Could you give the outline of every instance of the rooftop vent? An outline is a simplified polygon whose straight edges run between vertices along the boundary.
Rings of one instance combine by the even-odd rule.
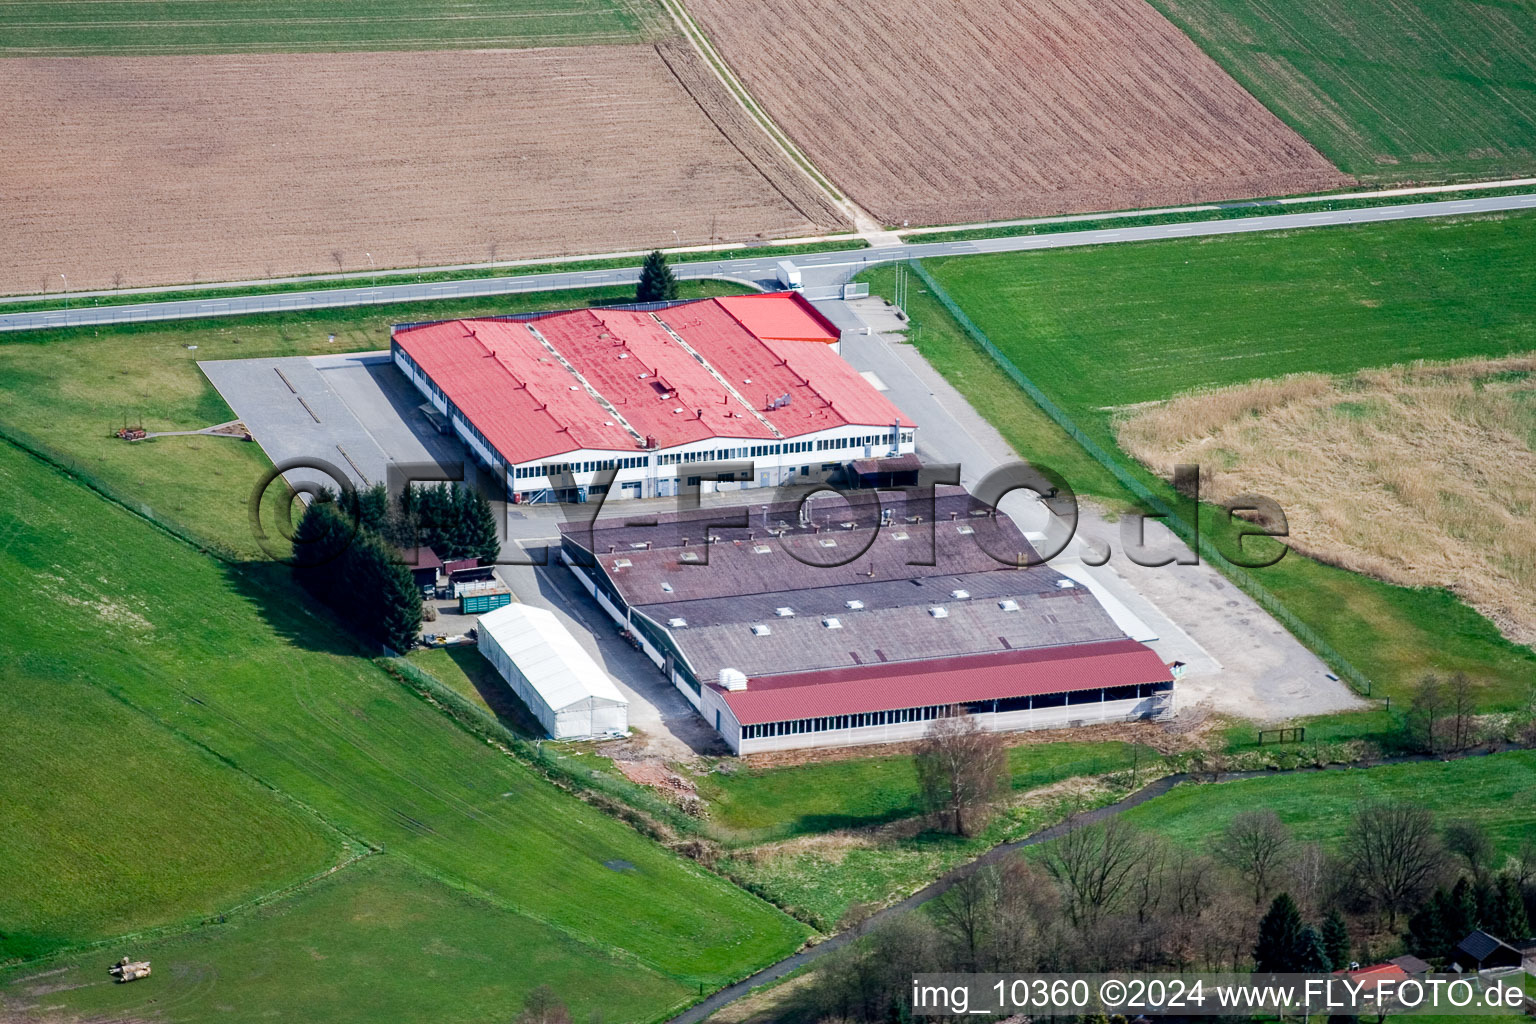
[[[1010,598],[998,601],[998,607],[1005,612],[1013,612],[1018,611],[1020,607],[1017,601]]]
[[[941,619],[949,617],[949,613],[947,608],[943,606],[930,606],[928,609],[929,614],[936,619]]]
[[[772,631],[769,625],[765,624],[753,624],[751,627],[752,634],[756,636],[764,636],[771,635]]]
[[[741,691],[747,689],[748,680],[745,674],[735,668],[724,668],[719,671],[718,676],[719,685],[729,691]]]
[[[788,606],[781,606],[776,608],[776,615],[783,618],[792,617],[795,615],[793,608]]]
[[[673,617],[668,619],[668,626],[674,628],[682,628],[687,626],[688,624],[686,619],[682,617]]]
[[[833,617],[822,618],[822,625],[828,629],[842,629],[842,624],[838,618]]]
[[[646,549],[648,546],[647,542],[633,542],[629,544],[629,547],[634,550],[639,550]]]
[[[951,591],[952,598],[959,600],[966,600],[970,598],[970,594],[969,591],[962,589],[956,589]]]
[[[848,609],[853,610],[860,610],[865,608],[865,603],[861,600],[853,599],[845,602]]]

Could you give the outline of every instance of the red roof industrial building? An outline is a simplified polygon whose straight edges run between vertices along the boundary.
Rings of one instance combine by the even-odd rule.
[[[792,292],[688,301],[653,310],[595,308],[525,317],[485,318],[400,326],[392,333],[393,360],[488,467],[507,470],[511,492],[527,497],[543,492],[611,486],[635,497],[664,495],[687,463],[750,460],[755,466],[750,482],[777,486],[788,475],[804,475],[826,460],[806,457],[816,452],[836,452],[836,461],[912,452],[914,424],[834,351],[840,332],[803,297]],[[605,485],[602,471],[618,471]]]
[[[960,707],[989,729],[1016,730],[1165,717],[1173,712],[1174,673],[1151,648],[1127,637],[1087,588],[1038,561],[1038,556],[1011,520],[957,487],[937,487],[932,495],[885,491],[658,514],[638,523],[616,516],[562,525],[562,558],[588,590],[737,753],[910,740],[924,735],[931,720]],[[834,553],[824,565],[813,560],[816,550]],[[995,552],[1016,553],[1003,562]]]

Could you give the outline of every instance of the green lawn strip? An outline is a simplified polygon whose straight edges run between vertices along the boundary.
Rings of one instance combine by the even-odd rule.
[[[1414,359],[1503,354],[1536,348],[1536,290],[1529,287],[1536,216],[1519,214],[1346,227],[1121,246],[927,261],[926,267],[996,345],[1135,479],[1169,502],[1173,492],[1115,448],[1112,424],[1117,409],[1201,386],[1217,386],[1308,369],[1340,373]],[[1401,588],[1293,555],[1250,575],[1377,685],[1374,695],[1404,698],[1423,671],[1465,671],[1481,684],[1488,709],[1508,709],[1523,699],[1536,654],[1506,642],[1486,620],[1443,590]],[[1043,417],[1025,411],[1000,420],[1000,429],[1029,456],[1032,435],[1043,437],[1047,463],[1071,439]],[[1085,472],[1063,459],[1062,471],[1080,492],[1124,503],[1126,490]],[[1204,506],[1201,527],[1230,552],[1230,525]],[[952,382],[980,402],[998,404],[994,377],[980,393],[975,383],[956,376]],[[1013,387],[1020,409],[1031,403]]]
[[[559,931],[445,885],[395,857],[376,856],[312,885],[294,897],[185,934],[132,943],[122,951],[153,962],[152,977],[128,986],[107,984],[104,966],[118,951],[73,956],[43,965],[24,965],[0,974],[0,1004],[46,1005],[93,1019],[160,1019],[174,1022],[312,1020],[345,1024],[420,1020],[451,1024],[513,1019],[529,990],[546,983],[569,1005],[574,1019],[654,1020],[695,997],[697,990],[575,941]]]
[[[1375,197],[1360,199],[1320,199],[1303,203],[1278,203],[1271,199],[1216,204],[1216,209],[1172,213],[1135,215],[1128,212],[1076,220],[934,232],[904,236],[904,241],[914,244],[1049,234],[1077,231],[1117,229],[1168,224],[1196,223],[1267,216],[1298,215],[1346,210],[1526,194],[1532,191],[1531,186],[1464,190],[1457,192]]]
[[[0,836],[0,962],[139,930],[191,923],[307,878],[362,850],[296,805],[96,689],[65,667],[68,660],[52,648],[30,642],[9,644],[0,686],[0,715],[6,723],[6,769],[0,773],[0,805],[6,809]],[[88,574],[67,584],[43,577],[43,602],[80,608],[97,629],[127,636],[137,611],[100,597]],[[0,632],[14,641],[36,637],[36,620],[14,599],[0,605]],[[13,549],[0,551],[7,579],[28,579]]]
[[[714,772],[698,780],[698,792],[711,804],[711,824],[730,842],[761,842],[844,829],[867,827],[921,814],[913,757],[909,753],[828,761],[800,766],[757,770],[738,768],[728,774]],[[1069,778],[1129,770],[1132,765],[1131,745],[1120,742],[1062,742],[1013,746],[1009,751],[1012,790],[1025,792]],[[1153,762],[1156,755],[1144,748],[1139,759],[1143,767]]]
[[[400,274],[383,272],[374,276],[343,279],[297,280],[274,285],[165,290],[146,293],[122,293],[67,299],[58,296],[12,301],[0,301],[0,314],[72,308],[112,306],[189,300],[193,301],[304,292],[524,276],[549,273],[576,273],[637,267],[639,259],[627,256],[603,259],[574,260],[514,266]],[[851,239],[773,246],[754,246],[706,254],[692,253],[671,255],[668,262],[675,268],[724,260],[780,258],[831,251],[859,250],[870,246],[865,239]],[[623,290],[632,293],[633,288],[625,285]],[[489,299],[472,300],[484,304]],[[541,294],[561,295],[558,291]]]
[[[1112,802],[1128,792],[1130,777],[1128,770],[1070,797],[1040,796],[1003,809],[979,835],[969,838],[928,831],[916,832],[916,824],[900,823],[886,828],[813,836],[731,852],[722,862],[722,870],[742,885],[823,930],[833,930],[849,908],[857,904],[887,904],[911,894],[949,870],[976,857],[999,844],[1019,839],[1060,820],[1069,808],[1075,811]]]
[[[1472,0],[1301,0],[1281,5],[1242,0],[1153,0],[1154,5],[1248,90],[1346,172],[1368,179],[1394,181],[1508,177],[1536,166],[1536,11],[1527,3],[1486,4]]]
[[[150,4],[101,4],[62,0],[43,0],[33,3],[11,5],[0,17],[0,56],[55,57],[97,55],[127,56],[230,53],[493,48],[636,42],[644,39],[656,19],[640,17],[641,7],[614,0],[541,0],[536,8],[479,0],[457,3],[380,0],[362,9],[339,0],[265,0],[255,4],[228,0],[164,0]]]
[[[231,566],[214,562],[7,445],[0,457],[12,500],[3,512],[7,560],[91,592],[91,605],[67,606],[34,591],[12,595],[16,614],[29,623],[29,647],[52,652],[49,674],[91,680],[344,828],[427,872],[603,949],[625,950],[647,968],[696,984],[721,985],[793,949],[805,935],[803,927],[556,787],[365,660],[328,617],[295,590],[285,570],[262,563]],[[105,629],[97,607],[132,608],[148,625]],[[174,830],[176,808],[166,806],[166,827]]]
[[[264,554],[252,535],[247,504],[251,491],[271,466],[258,446],[230,438],[202,436],[157,438],[129,444],[111,435],[123,423],[142,424],[151,431],[194,429],[230,420],[235,416],[196,365],[201,360],[307,355],[388,348],[391,323],[633,301],[633,288],[608,288],[372,307],[17,333],[0,335],[0,435],[17,440],[124,503],[230,558],[253,558]],[[682,283],[684,297],[740,293],[743,288],[721,282]]]
[[[1443,822],[1458,818],[1475,821],[1487,829],[1500,855],[1513,852],[1536,824],[1536,805],[1528,797],[1536,788],[1536,751],[1518,751],[1481,757],[1281,775],[1214,784],[1186,783],[1125,813],[1125,820],[1184,845],[1203,848],[1240,812],[1256,808],[1273,809],[1299,839],[1320,842],[1332,849],[1345,836],[1355,806],[1366,801],[1406,801],[1430,810]]]

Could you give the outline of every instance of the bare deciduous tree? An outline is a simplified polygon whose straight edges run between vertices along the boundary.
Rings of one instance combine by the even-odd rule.
[[[1075,924],[1093,924],[1104,914],[1116,908],[1125,897],[1144,845],[1139,834],[1116,817],[1105,823],[1073,829],[1049,845],[1043,861],[1047,870],[1063,887],[1069,919]]]
[[[1229,824],[1214,844],[1213,852],[1219,859],[1233,868],[1245,879],[1251,890],[1255,906],[1260,906],[1272,896],[1276,879],[1292,844],[1290,831],[1272,809],[1257,809],[1239,813]]]
[[[950,713],[934,722],[916,754],[915,765],[920,792],[926,808],[939,816],[947,828],[959,835],[972,835],[984,825],[992,804],[1007,788],[1008,768],[1006,750],[999,736],[981,729],[978,723],[961,709],[951,709]]]
[[[516,1024],[570,1024],[571,1018],[567,1008],[548,985],[540,985],[531,991],[525,999],[523,1009],[516,1019]]]
[[[1439,752],[1443,742],[1442,722],[1447,712],[1446,696],[1442,680],[1432,672],[1421,677],[1404,722],[1410,735],[1420,749],[1431,754]]]
[[[956,959],[962,971],[981,970],[980,953],[991,932],[998,900],[998,874],[995,868],[983,866],[962,877],[931,902],[933,920],[940,933],[948,940],[958,955]]]
[[[1445,688],[1448,717],[1448,748],[1453,751],[1466,750],[1476,743],[1476,699],[1471,681],[1465,673],[1457,672],[1451,676]]]
[[[1493,865],[1494,848],[1488,834],[1475,822],[1468,820],[1460,820],[1447,823],[1443,832],[1445,848],[1465,863],[1475,882],[1481,883],[1485,881]]]
[[[1444,854],[1435,829],[1432,814],[1424,808],[1407,802],[1365,804],[1355,809],[1343,846],[1355,885],[1377,907],[1387,911],[1389,929],[1395,931],[1398,914],[1413,908],[1434,885],[1443,870]]]

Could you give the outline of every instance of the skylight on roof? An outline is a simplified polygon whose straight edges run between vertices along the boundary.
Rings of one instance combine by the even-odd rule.
[[[687,620],[682,617],[673,617],[668,620],[668,626],[675,628],[687,627]]]
[[[839,629],[843,628],[839,619],[835,617],[830,617],[822,619],[822,624],[825,628],[832,629]]]
[[[832,548],[837,546],[837,541],[832,538],[823,538],[819,540],[819,545],[825,548]]]
[[[952,598],[959,600],[964,600],[969,599],[971,595],[967,590],[961,589],[956,589],[951,591]]]
[[[766,624],[755,624],[751,626],[751,632],[756,636],[764,636],[771,635],[772,631],[770,627]]]
[[[943,606],[932,606],[927,610],[931,616],[937,619],[941,619],[949,617],[949,613],[947,608]]]
[[[670,593],[674,592],[674,587],[668,582],[664,581],[660,583],[661,589],[665,592]]]
[[[903,541],[909,538],[908,532],[903,531],[896,531],[890,535],[892,540],[899,541]]]
[[[845,602],[847,607],[851,610],[860,610],[866,607],[864,601],[857,599],[852,599]]]
[[[772,549],[769,545],[763,544],[755,544],[753,549],[755,553],[760,554],[770,553]]]
[[[998,601],[998,607],[1005,612],[1014,612],[1019,610],[1019,605],[1015,599],[1008,598]]]
[[[968,524],[962,524],[957,527],[958,532],[965,535],[974,534],[974,528]]]
[[[776,609],[776,615],[779,617],[793,617],[795,613],[792,607],[786,606],[781,606]]]
[[[681,553],[679,557],[681,562],[695,563],[699,562],[700,558],[697,552],[690,551],[686,551]]]
[[[632,565],[632,561],[627,558],[617,558],[613,564],[613,568],[618,569],[627,568]]]

